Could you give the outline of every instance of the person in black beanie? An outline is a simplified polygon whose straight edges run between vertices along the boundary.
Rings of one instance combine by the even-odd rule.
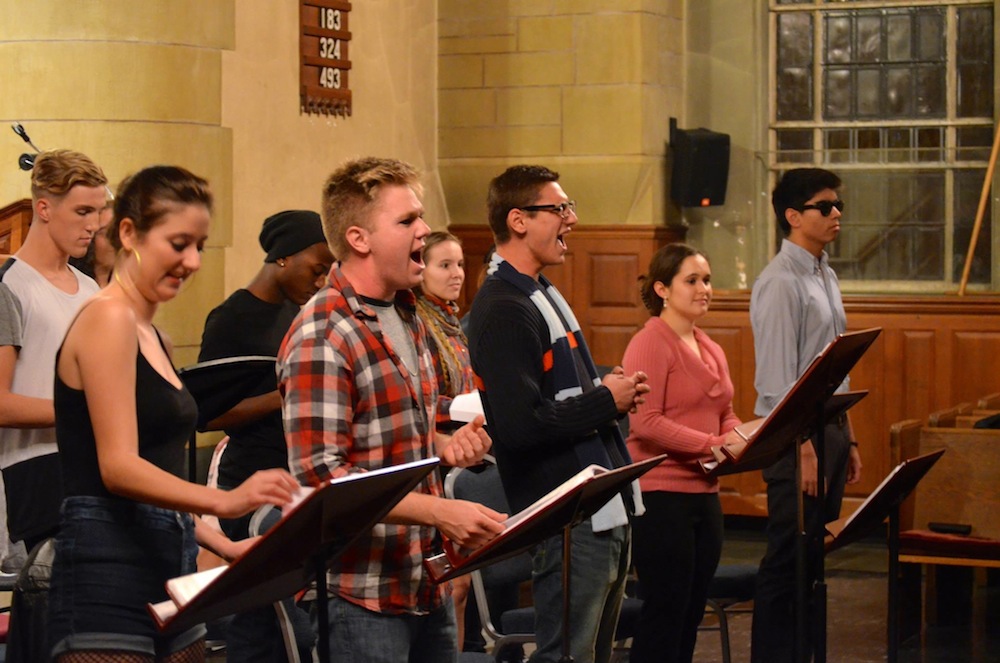
[[[198,361],[250,355],[276,356],[283,337],[300,308],[324,284],[334,259],[325,239],[319,214],[311,211],[289,210],[275,214],[264,221],[258,241],[266,254],[264,263],[246,288],[238,290],[207,316]],[[207,430],[224,430],[230,439],[219,465],[218,486],[231,489],[258,470],[278,467],[287,469],[287,453],[275,375],[271,371],[246,399],[206,425]],[[229,660],[266,663],[285,662],[287,658],[273,607],[265,607],[235,616],[226,635]],[[219,520],[224,532],[233,540],[245,539],[249,534],[250,515],[234,520]]]

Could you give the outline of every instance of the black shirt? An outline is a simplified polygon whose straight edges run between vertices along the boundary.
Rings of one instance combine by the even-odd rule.
[[[276,356],[284,337],[300,309],[292,302],[273,304],[261,300],[245,289],[239,289],[208,315],[202,339],[199,361],[254,355]],[[258,470],[277,468],[287,469],[287,448],[284,437],[281,412],[276,411],[242,427],[224,430],[231,437],[219,467],[219,486],[230,488],[236,487]],[[246,397],[263,395],[277,389],[276,375],[268,374]]]
[[[195,428],[197,408],[193,398],[185,387],[177,388],[156,372],[141,353],[137,355],[135,396],[140,457],[180,478],[184,472],[185,448]],[[54,385],[54,404],[56,415],[56,434],[65,496],[86,496],[113,497],[103,484],[98,462],[95,438],[84,391],[68,387],[56,373]]]

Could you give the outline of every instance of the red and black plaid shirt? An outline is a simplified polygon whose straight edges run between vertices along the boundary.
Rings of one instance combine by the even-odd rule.
[[[437,396],[436,381],[422,325],[414,311],[414,296],[408,291],[399,291],[395,303],[409,324],[419,359],[422,394],[416,394],[404,363],[383,334],[375,312],[360,299],[337,266],[331,271],[329,284],[304,306],[286,335],[278,355],[277,372],[283,403],[283,418],[291,471],[302,484],[317,485],[337,476],[433,457],[433,425]],[[330,589],[344,599],[374,611],[393,614],[424,613],[441,605],[444,591],[432,584],[421,566],[423,557],[431,552],[437,532],[431,527],[380,524],[346,551],[334,565],[329,578]],[[436,495],[442,495],[436,471],[415,490]]]

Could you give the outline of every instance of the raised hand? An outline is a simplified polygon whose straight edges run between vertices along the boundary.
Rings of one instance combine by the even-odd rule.
[[[481,415],[477,415],[473,421],[461,427],[453,433],[447,443],[440,451],[442,464],[458,467],[468,467],[480,463],[492,445],[492,440],[483,428],[485,420]]]

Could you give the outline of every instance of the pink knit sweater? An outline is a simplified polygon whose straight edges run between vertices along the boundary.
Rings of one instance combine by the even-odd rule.
[[[741,422],[731,409],[734,390],[725,356],[720,346],[696,327],[694,333],[703,357],[697,357],[662,319],[654,315],[630,341],[622,362],[626,375],[640,369],[648,374],[650,390],[635,414],[630,414],[630,434],[626,443],[635,462],[666,452],[669,458],[640,479],[642,491],[668,491],[688,493],[718,492],[718,481],[705,476],[696,460],[710,456],[710,446],[721,444],[725,434]]]

